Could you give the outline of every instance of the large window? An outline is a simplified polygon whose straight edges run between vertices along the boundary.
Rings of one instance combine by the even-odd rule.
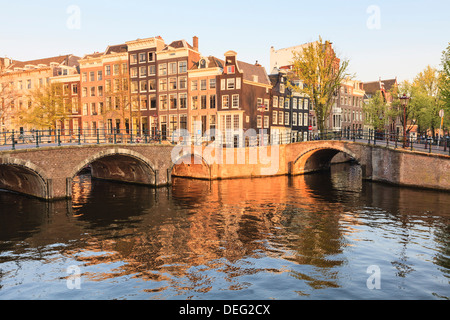
[[[222,98],[222,108],[224,109],[228,109],[229,107],[229,96],[227,95],[223,95]]]
[[[159,100],[159,109],[162,110],[167,110],[167,95],[160,95]]]
[[[171,110],[176,109],[177,109],[177,94],[170,94],[169,97],[169,107]]]
[[[172,62],[170,63],[169,64],[169,71],[168,69],[169,74],[176,74],[177,72],[177,64],[176,62]]]
[[[179,69],[179,73],[186,73],[187,71],[187,61],[181,61],[179,62],[178,63]]]
[[[233,95],[232,96],[232,108],[239,108],[239,94],[235,94]]]
[[[183,94],[179,94],[179,108],[182,109],[187,109],[187,94],[185,93],[181,93]]]
[[[167,75],[167,64],[160,64],[159,67],[159,76],[162,76]]]

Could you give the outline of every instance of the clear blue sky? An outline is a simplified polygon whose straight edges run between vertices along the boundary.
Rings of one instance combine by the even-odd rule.
[[[194,35],[199,37],[200,52],[204,55],[212,55],[222,58],[224,53],[229,50],[237,51],[239,59],[251,63],[257,60],[269,71],[269,55],[271,46],[277,49],[293,46],[316,40],[319,36],[334,43],[335,49],[340,56],[350,60],[350,69],[361,81],[398,77],[399,81],[411,79],[428,65],[439,67],[441,53],[450,41],[450,0],[411,0],[407,1],[363,0],[318,0],[314,1],[294,0],[253,0],[227,1],[179,0],[139,1],[135,0],[103,1],[94,0],[26,1],[0,1],[0,57],[6,56],[21,60],[28,60],[69,53],[81,56],[96,51],[103,51],[109,44],[118,44],[130,40],[160,35],[168,43],[174,40],[184,39],[191,43]],[[73,5],[79,7],[80,19],[76,19],[76,12],[67,10]]]

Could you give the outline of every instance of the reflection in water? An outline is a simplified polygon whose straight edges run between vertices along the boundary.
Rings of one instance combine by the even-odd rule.
[[[143,298],[166,299],[297,299],[306,298],[329,299],[405,299],[412,298],[435,299],[449,298],[449,217],[450,197],[448,193],[401,188],[362,181],[360,167],[346,164],[333,165],[331,172],[290,177],[279,177],[217,181],[206,181],[175,178],[172,187],[159,189],[93,180],[87,175],[80,175],[74,184],[72,201],[48,203],[5,192],[0,193],[0,299],[21,298],[66,299],[77,298],[100,299],[139,299]],[[368,277],[367,268],[372,265],[379,266],[382,273],[380,290],[368,290],[366,283]],[[69,290],[65,284],[68,278],[67,267],[75,265],[81,269],[81,290]]]

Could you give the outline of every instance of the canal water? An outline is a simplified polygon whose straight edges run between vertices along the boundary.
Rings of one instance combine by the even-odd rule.
[[[333,165],[330,172],[293,177],[280,177],[211,181],[204,181],[175,178],[170,188],[153,189],[147,187],[93,180],[88,173],[80,175],[74,183],[73,200],[49,203],[7,192],[0,192],[0,299],[285,299],[450,299],[450,193],[404,188],[362,181],[360,167],[347,164]]]

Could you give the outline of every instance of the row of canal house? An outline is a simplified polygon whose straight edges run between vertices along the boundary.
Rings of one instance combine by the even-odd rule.
[[[244,141],[244,133],[251,129],[259,133],[264,130],[266,140],[287,139],[303,139],[308,131],[308,117],[309,99],[291,91],[288,87],[286,73],[282,70],[275,69],[268,75],[264,67],[257,63],[252,64],[238,60],[236,51],[225,52],[223,59],[211,56],[204,56],[199,52],[198,37],[193,37],[192,45],[183,39],[166,44],[160,36],[130,41],[117,45],[108,46],[105,51],[88,54],[78,60],[79,74],[57,75],[49,81],[63,83],[67,99],[71,100],[71,116],[57,124],[57,128],[74,133],[80,130],[83,135],[96,134],[97,129],[111,133],[115,132],[132,133],[136,136],[150,134],[165,140],[175,139],[174,133],[179,129],[187,130],[196,141],[213,140],[214,132],[227,132],[227,139],[236,144]]]
[[[120,45],[108,47],[105,52],[87,55],[80,60],[80,97],[81,113],[80,126],[89,133],[96,129],[130,131],[137,135],[144,134],[156,135],[164,140],[173,140],[178,129],[187,130],[195,141],[213,140],[214,132],[227,132],[227,141],[243,141],[243,134],[252,128],[258,133],[264,129],[266,139],[304,139],[308,130],[308,116],[309,100],[288,89],[286,73],[282,70],[275,70],[269,76],[264,67],[257,63],[252,64],[237,60],[237,52],[231,51],[226,52],[223,59],[202,55],[199,50],[197,37],[193,37],[192,45],[184,40],[178,40],[166,45],[161,37],[155,37],[130,41]]]

